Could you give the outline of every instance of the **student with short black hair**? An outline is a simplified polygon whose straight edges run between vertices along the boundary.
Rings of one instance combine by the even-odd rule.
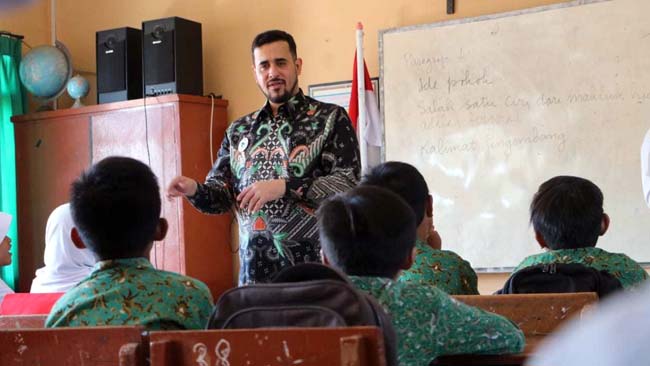
[[[400,271],[409,268],[413,261],[413,251],[416,235],[416,221],[414,213],[410,206],[394,193],[382,188],[371,186],[359,186],[345,193],[339,194],[325,201],[317,211],[320,235],[325,261],[348,274],[352,282],[360,289],[374,296],[393,317],[393,323],[398,336],[398,357],[401,365],[426,365],[440,355],[471,353],[483,354],[516,353],[523,349],[525,341],[523,334],[512,322],[498,315],[462,304],[437,288],[396,281]]]
[[[123,157],[109,157],[94,165],[81,175],[72,185],[70,205],[76,228],[72,230],[72,240],[90,249],[97,257],[99,261],[90,275],[66,293],[54,306],[46,322],[46,327],[109,325],[143,325],[148,329],[203,329],[212,309],[212,298],[206,285],[195,279],[177,274],[155,269],[148,259],[154,240],[163,240],[167,230],[167,221],[160,217],[161,203],[158,183],[154,174],[147,165],[134,159]]]
[[[593,182],[583,178],[571,176],[556,176],[541,184],[530,205],[530,220],[535,232],[535,237],[540,247],[549,251],[543,253],[529,256],[515,268],[514,272],[532,265],[558,263],[579,263],[598,270],[604,270],[617,278],[625,289],[632,288],[648,278],[647,274],[641,266],[625,254],[611,253],[595,247],[599,237],[605,234],[610,224],[610,219],[603,209],[603,193]]]
[[[440,237],[433,225],[433,200],[426,182],[421,173],[413,166],[403,162],[391,161],[378,165],[362,178],[361,185],[371,185],[385,188],[397,194],[409,204],[414,211],[417,225],[416,250],[416,256],[413,265],[407,270],[403,271],[399,278],[399,281],[411,282],[423,285],[433,285],[450,294],[457,295],[464,294],[469,295],[478,294],[477,281],[477,276],[470,264],[453,251],[442,250],[440,246]]]

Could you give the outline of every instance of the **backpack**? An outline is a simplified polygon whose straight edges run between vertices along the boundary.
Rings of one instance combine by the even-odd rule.
[[[274,327],[334,327],[357,326],[377,326],[383,331],[387,366],[397,366],[397,351],[396,336],[390,317],[372,296],[355,288],[349,281],[345,275],[326,265],[315,263],[302,263],[282,270],[273,279],[271,283],[253,284],[228,290],[218,300],[207,324],[207,329],[228,329]]]
[[[550,264],[540,264],[524,268],[512,274],[501,290],[497,291],[497,294],[538,293],[560,293],[583,292],[596,292],[600,299],[622,288],[620,281],[606,271],[600,271],[590,267],[577,263],[552,263]]]

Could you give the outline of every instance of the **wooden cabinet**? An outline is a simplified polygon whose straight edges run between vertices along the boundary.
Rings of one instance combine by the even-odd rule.
[[[80,108],[37,113],[13,117],[16,141],[18,203],[19,259],[19,291],[28,291],[36,269],[43,265],[44,234],[47,218],[54,208],[68,200],[70,183],[88,166],[108,156],[117,155],[133,157],[149,164],[158,178],[163,199],[162,214],[170,223],[169,231],[164,241],[155,243],[150,257],[156,268],[182,273],[199,279],[207,284],[215,297],[233,285],[233,270],[231,244],[231,227],[232,219],[230,215],[205,215],[196,210],[184,200],[166,201],[164,191],[169,181],[177,175],[185,175],[202,181],[211,167],[210,134],[212,129],[212,150],[216,158],[227,124],[226,117],[227,100],[214,99],[214,109],[210,98],[184,95],[168,95],[159,97],[98,105]],[[211,128],[211,110],[214,115]]]

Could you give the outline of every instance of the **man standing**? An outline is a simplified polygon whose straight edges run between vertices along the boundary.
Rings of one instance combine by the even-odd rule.
[[[298,58],[294,38],[289,34],[278,29],[258,34],[252,42],[253,69],[258,86],[268,99],[261,109],[232,122],[228,128],[216,161],[203,185],[188,177],[179,176],[173,179],[168,188],[167,197],[186,196],[191,204],[203,212],[215,214],[226,212],[234,206],[239,224],[240,285],[267,281],[282,268],[298,263],[320,260],[317,224],[313,211],[324,198],[355,186],[359,179],[360,165],[357,139],[347,114],[342,107],[317,101],[304,95],[298,84],[303,59]]]

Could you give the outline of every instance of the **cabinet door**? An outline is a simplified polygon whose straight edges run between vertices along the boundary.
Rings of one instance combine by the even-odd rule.
[[[165,241],[155,242],[150,255],[150,259],[157,268],[180,273],[185,273],[184,259],[179,224],[179,201],[168,202],[163,195],[169,181],[179,173],[178,159],[180,159],[174,132],[178,125],[178,105],[173,103],[146,105],[146,115],[144,107],[137,107],[113,111],[109,113],[95,115],[91,118],[92,162],[95,163],[109,156],[125,156],[137,159],[150,166],[157,177],[161,191],[162,205],[161,216],[166,218],[170,225]]]
[[[18,291],[29,292],[35,269],[43,266],[44,240],[47,219],[52,210],[69,199],[70,185],[90,163],[89,128],[88,116],[80,115],[75,117],[56,118],[14,123],[15,130],[17,173],[17,179],[19,247],[19,278]]]

